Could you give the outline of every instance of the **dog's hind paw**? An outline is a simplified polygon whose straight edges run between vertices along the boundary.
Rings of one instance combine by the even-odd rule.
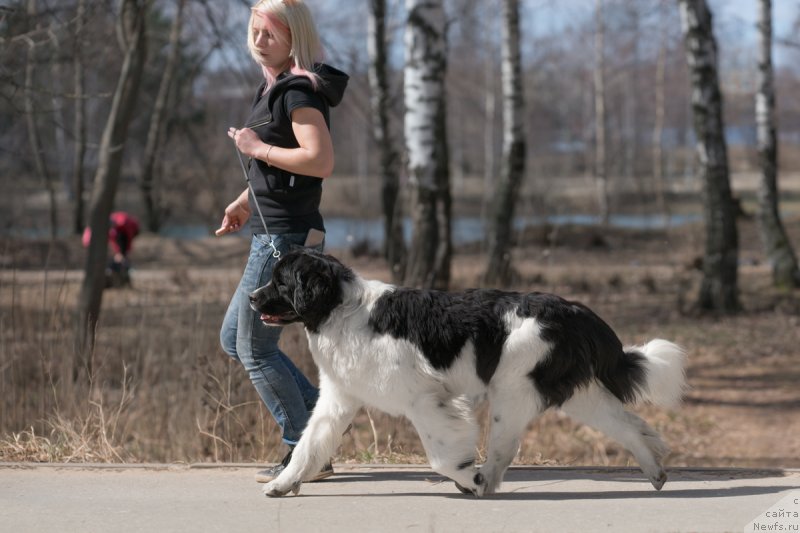
[[[456,487],[461,493],[466,494],[474,494],[474,492],[464,487],[457,482],[454,482]]]
[[[650,480],[655,489],[659,491],[662,489],[667,480],[667,475],[664,470],[660,470],[657,476],[651,477]]]
[[[280,497],[285,495],[291,491],[295,496],[299,493],[302,482],[299,481],[289,485],[284,485],[276,483],[277,480],[266,484],[263,489],[264,494],[269,497]]]

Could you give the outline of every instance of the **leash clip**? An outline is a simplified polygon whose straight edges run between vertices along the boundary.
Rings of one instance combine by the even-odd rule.
[[[269,239],[269,245],[272,249],[273,250],[272,257],[276,259],[280,259],[281,253],[276,246],[274,240],[274,239],[270,234]]]

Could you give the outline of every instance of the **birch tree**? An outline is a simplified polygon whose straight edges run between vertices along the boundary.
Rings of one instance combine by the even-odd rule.
[[[484,282],[492,284],[509,283],[511,275],[511,240],[516,201],[524,174],[526,148],[524,126],[524,106],[520,44],[519,0],[503,0],[502,9],[503,20],[502,47],[503,133],[502,164],[500,178],[494,187],[489,236],[488,256],[489,260],[484,276]]]
[[[407,171],[411,190],[412,240],[406,269],[405,284],[425,288],[446,288],[449,282],[451,253],[449,171],[445,121],[446,116],[444,83],[446,66],[445,18],[441,0],[406,0],[407,23],[404,36],[405,46],[404,91],[405,103],[404,132],[407,151]]]
[[[94,333],[100,314],[103,290],[105,286],[104,272],[107,259],[107,236],[109,228],[109,219],[117,189],[128,128],[134,110],[146,57],[145,28],[148,0],[123,0],[117,22],[117,31],[124,58],[99,148],[98,164],[89,209],[89,224],[92,233],[84,268],[84,277],[78,301],[79,352],[84,358],[83,363],[91,373],[91,354],[94,344]]]
[[[705,233],[705,249],[703,259],[703,274],[698,301],[698,309],[726,313],[736,312],[739,308],[737,278],[738,244],[735,210],[731,192],[726,141],[724,136],[723,105],[717,70],[718,61],[716,40],[713,33],[712,14],[705,0],[678,0],[692,89],[691,97],[694,128],[697,139],[696,149],[703,190]]]
[[[761,179],[758,196],[759,202],[759,210],[758,217],[760,234],[765,251],[772,268],[772,277],[774,285],[781,287],[800,287],[800,272],[795,254],[780,217],[779,210],[777,178],[778,178],[774,81],[772,62],[772,45],[773,41],[771,0],[759,0],[759,15],[758,26],[760,35],[758,81],[758,90],[756,96],[756,113],[758,150],[761,169]]]
[[[595,183],[601,221],[604,226],[608,223],[610,215],[607,167],[606,126],[605,64],[605,30],[603,0],[595,0],[595,20],[594,49],[595,59],[593,76],[594,86],[595,126]]]
[[[665,116],[665,86],[667,51],[668,47],[667,36],[666,2],[662,1],[659,5],[659,29],[660,33],[654,85],[654,113],[652,147],[652,171],[656,195],[656,199],[659,211],[665,220],[669,221],[669,209],[667,203],[667,194],[664,173],[663,139]]]
[[[386,31],[386,0],[369,0],[370,14],[368,21],[369,82],[370,86],[373,137],[380,154],[381,184],[381,194],[384,223],[384,256],[390,268],[393,280],[397,282],[403,281],[405,262],[405,246],[402,227],[402,205],[399,201],[399,155],[393,144],[390,123],[390,96],[387,70],[388,46]]]

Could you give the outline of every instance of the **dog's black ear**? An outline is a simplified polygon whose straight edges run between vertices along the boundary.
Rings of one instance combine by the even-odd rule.
[[[316,262],[312,269],[302,268],[297,269],[295,273],[295,282],[293,298],[293,303],[295,310],[302,319],[305,326],[311,331],[317,331],[321,323],[325,321],[333,309],[342,302],[342,291],[338,277],[334,275],[333,271],[325,265]]]
[[[313,292],[312,285],[315,284],[314,273],[299,269],[295,271],[293,293],[293,306],[300,316],[304,316],[310,307],[309,301],[313,301]]]

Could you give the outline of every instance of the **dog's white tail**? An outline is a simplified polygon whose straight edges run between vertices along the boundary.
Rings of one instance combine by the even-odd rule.
[[[637,400],[646,401],[664,407],[676,407],[680,402],[683,395],[687,388],[685,374],[686,352],[676,344],[662,339],[654,339],[645,345],[624,348],[626,353],[637,352],[644,357],[645,381],[640,387],[637,396]]]

